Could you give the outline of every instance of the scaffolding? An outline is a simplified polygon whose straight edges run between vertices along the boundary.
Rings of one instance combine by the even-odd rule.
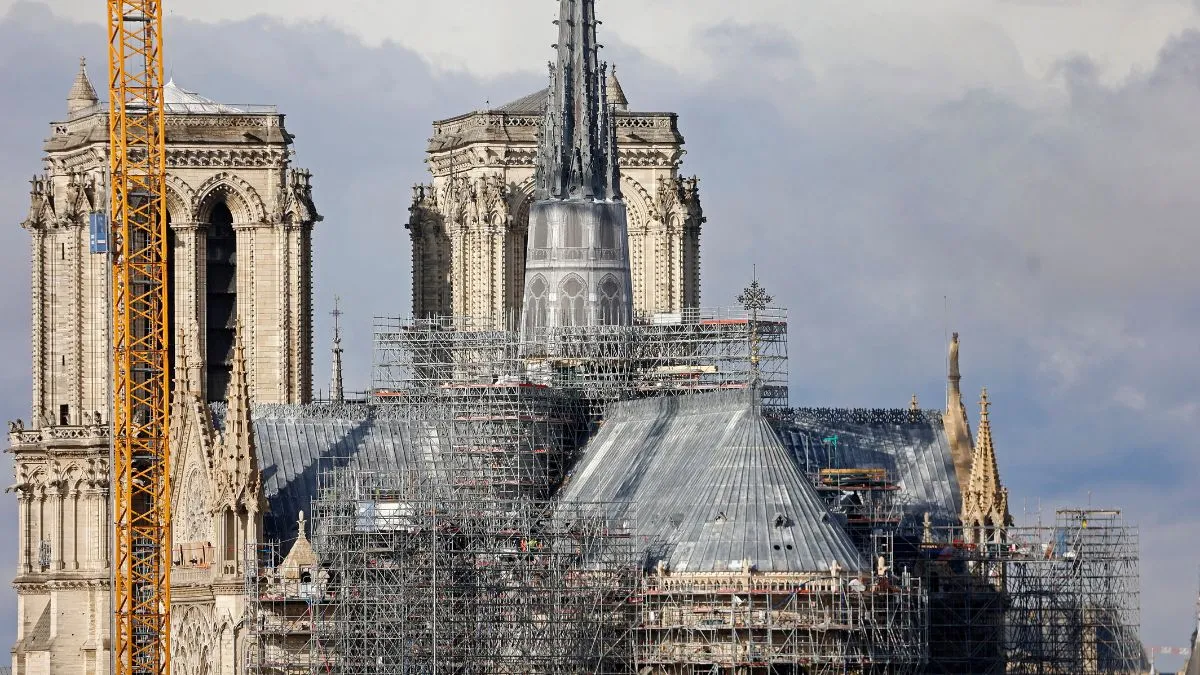
[[[314,668],[323,672],[351,675],[426,673],[496,674],[539,673],[626,673],[631,662],[631,602],[638,571],[630,524],[608,522],[604,508],[558,507],[552,514],[548,503],[528,499],[508,500],[477,492],[449,490],[427,476],[341,469],[323,476],[320,494],[314,501],[314,548],[323,563],[311,651]]]
[[[745,565],[741,571],[724,574],[667,574],[660,570],[643,576],[635,653],[639,672],[678,675],[735,671],[747,675],[778,673],[830,674],[839,673],[919,673],[926,660],[928,640],[927,599],[920,580],[905,570],[896,575],[890,565],[890,536],[876,539],[878,566],[870,572],[849,574],[839,568],[816,574],[758,574]]]
[[[1143,672],[1146,662],[1138,637],[1139,613],[1138,533],[1136,527],[1124,523],[1118,510],[1068,509],[1057,511],[1055,524],[1006,528],[995,542],[971,544],[959,528],[927,529],[914,564],[930,590],[931,673],[1014,673],[1020,675],[1090,675]]]
[[[831,513],[839,516],[852,540],[864,555],[869,555],[875,545],[876,537],[883,533],[894,534],[900,526],[903,513],[896,497],[900,489],[886,469],[874,468],[822,468],[810,477],[818,494]]]
[[[787,409],[787,322],[785,310],[725,308],[648,316],[631,326],[560,327],[530,335],[498,329],[465,316],[422,319],[376,318],[374,337],[373,400],[383,404],[424,404],[438,402],[445,387],[523,383],[547,386],[579,399],[590,422],[598,421],[605,405],[615,401],[641,397],[759,386],[767,414]]]
[[[244,580],[245,586],[247,638],[245,651],[248,675],[307,675],[313,671],[310,656],[314,606],[318,598],[320,571],[317,565],[298,565],[293,568],[284,564],[277,543],[259,544],[248,544],[247,560],[256,562],[247,565]]]

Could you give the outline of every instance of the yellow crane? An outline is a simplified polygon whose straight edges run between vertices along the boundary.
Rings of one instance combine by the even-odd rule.
[[[168,316],[167,223],[165,203],[165,104],[163,100],[162,5],[160,0],[108,0],[110,172],[113,417],[114,571],[114,675],[170,675],[170,503],[168,422],[170,393]]]

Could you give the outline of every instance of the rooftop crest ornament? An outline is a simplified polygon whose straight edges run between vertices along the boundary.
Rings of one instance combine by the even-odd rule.
[[[749,287],[745,288],[742,294],[738,296],[737,301],[745,310],[765,310],[774,300],[759,283],[757,279],[754,279]]]

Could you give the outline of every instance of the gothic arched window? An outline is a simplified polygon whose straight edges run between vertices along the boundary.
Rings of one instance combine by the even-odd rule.
[[[237,255],[236,236],[233,226],[233,215],[225,202],[219,202],[212,208],[207,230],[206,299],[206,388],[208,401],[225,401],[232,371],[237,297],[236,275]]]
[[[538,327],[544,327],[547,322],[547,295],[548,285],[543,275],[538,274],[531,280],[525,300],[525,317],[526,329],[530,331]]]
[[[605,276],[599,284],[597,292],[599,311],[599,325],[621,325],[620,299],[621,289],[616,277],[610,274]]]
[[[585,316],[587,295],[587,287],[579,276],[573,274],[568,276],[559,285],[559,326],[581,326],[586,324]]]

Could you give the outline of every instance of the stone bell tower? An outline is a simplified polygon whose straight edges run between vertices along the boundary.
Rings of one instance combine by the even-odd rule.
[[[29,212],[21,225],[29,234],[31,247],[32,406],[28,418],[10,423],[9,444],[13,454],[18,515],[17,570],[18,618],[12,665],[16,673],[106,673],[109,665],[109,593],[111,518],[109,505],[110,313],[107,226],[108,112],[81,66],[69,94],[65,119],[52,123],[40,174],[33,177]],[[233,394],[236,361],[242,360],[243,397],[255,403],[303,403],[311,397],[311,228],[319,219],[312,201],[310,173],[291,167],[292,141],[281,114],[271,106],[223,105],[169,83],[163,88],[166,107],[170,289],[173,382],[198,383],[200,397],[218,414]],[[172,454],[187,439],[172,435]],[[234,349],[240,323],[244,348]],[[191,434],[212,433],[212,428],[189,430]]]

